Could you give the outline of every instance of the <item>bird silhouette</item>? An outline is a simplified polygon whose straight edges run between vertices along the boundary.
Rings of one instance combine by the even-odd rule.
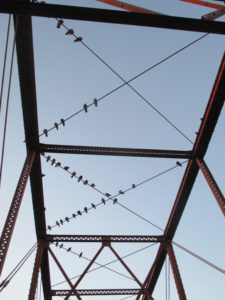
[[[95,186],[94,182],[93,184],[92,182],[91,187],[94,188]]]
[[[116,197],[113,201],[113,204],[116,204],[118,201]]]
[[[87,104],[84,104],[83,107],[85,112],[87,113],[88,112],[88,108]]]
[[[56,122],[55,121],[54,125],[57,130],[58,130],[58,123]]]
[[[95,97],[94,100],[94,104],[96,108],[98,105],[98,101]]]
[[[93,203],[91,203],[92,207],[95,209],[96,209],[96,205]]]
[[[78,37],[73,41],[76,42],[82,42],[83,38],[82,40],[82,37]]]
[[[57,28],[59,29],[64,22],[62,19],[59,19],[57,23]]]
[[[60,224],[57,220],[56,222],[56,225],[59,226],[60,226]]]
[[[61,218],[60,221],[60,222],[62,226],[64,222]]]
[[[58,161],[55,165],[55,167],[60,167],[61,165],[60,161],[59,163]]]
[[[46,162],[48,162],[51,158],[49,154],[46,158]]]
[[[48,136],[48,130],[46,129],[44,129],[43,132],[46,137]]]
[[[84,207],[84,211],[87,213],[88,212],[88,208],[86,207]]]
[[[78,209],[77,214],[81,216],[82,214],[80,210],[79,211]]]
[[[65,121],[62,117],[60,120],[63,126],[65,126]]]
[[[177,160],[176,165],[182,167],[182,164],[178,161]]]
[[[68,171],[69,170],[69,166],[66,166],[65,165],[64,170]]]
[[[70,246],[67,250],[67,252],[70,252],[72,248]]]
[[[61,249],[63,246],[63,244],[61,244],[60,247]]]
[[[104,205],[106,204],[106,202],[104,198],[101,199],[101,200]]]
[[[51,226],[48,225],[47,229],[48,227],[48,230],[52,231],[51,230]]]
[[[123,194],[125,193],[121,190],[119,190],[119,194]]]
[[[56,248],[58,245],[58,241],[56,241],[55,244]]]
[[[76,172],[72,172],[71,177],[72,179],[76,174]]]
[[[65,221],[69,222],[69,218],[67,217],[65,217]]]
[[[83,254],[82,251],[79,255],[79,258],[81,258]]]
[[[66,33],[64,34],[67,35],[73,35],[74,34],[74,30],[72,29],[68,29]]]
[[[53,158],[51,162],[51,166],[52,165],[55,163],[56,159]]]
[[[132,184],[132,188],[135,188],[137,186],[134,184]]]
[[[78,182],[80,182],[82,180],[83,176],[81,174],[78,178]]]
[[[85,185],[89,184],[88,183],[88,180],[86,180],[82,183]]]
[[[107,197],[111,197],[111,194],[107,193],[105,193],[106,198]]]
[[[76,214],[74,212],[72,215],[73,218],[76,218]]]

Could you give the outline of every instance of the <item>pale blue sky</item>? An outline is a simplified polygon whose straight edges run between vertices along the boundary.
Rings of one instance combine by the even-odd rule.
[[[57,29],[55,19],[33,18],[34,47],[39,124],[39,132],[52,127],[54,123],[82,109],[84,104],[91,104],[94,98],[98,99],[123,83],[114,74],[80,43],[73,43],[74,38],[65,34],[65,28]],[[91,106],[87,114],[83,112],[66,122],[66,126],[49,132],[49,136],[39,138],[42,143],[103,146],[190,150],[193,145],[167,123],[127,86],[98,102],[98,107]],[[143,96],[193,141],[210,94],[224,50],[224,36],[210,34],[199,42],[131,83]],[[73,28],[77,36],[82,36],[85,43],[124,78],[128,80],[202,35],[204,33],[196,33],[158,29],[65,20],[65,25],[69,28]],[[202,175],[199,174],[178,228],[174,240],[225,270],[224,218]],[[160,173],[176,165],[176,159],[130,158],[52,154],[51,156],[95,185],[99,190],[113,195]],[[54,226],[56,221],[68,217],[92,203],[99,203],[102,197],[100,193],[70,178],[70,175],[61,169],[53,167],[42,158],[44,193],[47,225]],[[181,168],[177,168],[126,193],[118,198],[119,202],[164,229],[185,169],[185,165]],[[101,205],[86,214],[59,227],[54,227],[51,232],[55,234],[161,234],[160,231],[118,205],[108,202],[105,206]],[[9,119],[0,206],[1,211],[0,228],[3,227],[26,154],[17,67],[15,62],[10,102]],[[204,264],[176,247],[174,247],[188,299],[223,300],[225,291],[224,275]],[[36,241],[30,190],[28,183],[2,277],[3,280]],[[205,159],[222,191],[225,192],[224,175],[224,123],[225,113],[223,109]],[[212,10],[205,8],[182,3],[177,0],[169,1],[136,1],[127,2],[172,15],[198,18]],[[78,287],[82,288],[138,287],[131,280],[107,270],[102,269],[87,275]],[[15,298],[26,299],[29,289],[34,259],[33,255],[0,295],[0,300],[6,300]],[[125,260],[137,276],[143,281],[155,256],[158,244],[129,257]],[[80,274],[87,264],[86,260],[64,250],[52,247],[68,273],[72,277]],[[74,252],[78,253],[82,251],[85,257],[92,258],[99,245],[63,243],[65,248],[71,246]],[[153,296],[157,300],[165,300],[165,270],[163,269]],[[8,16],[1,14],[0,19],[1,30],[0,59],[2,69],[4,43]],[[146,244],[114,245],[122,256],[147,246]],[[111,7],[92,1],[71,1],[62,3],[105,8]],[[115,258],[106,248],[97,261],[104,264]],[[64,279],[52,263],[52,284],[57,284]],[[171,273],[171,299],[178,299]],[[127,275],[126,271],[116,262],[109,267]],[[65,283],[55,288],[68,288]],[[48,3],[60,3],[60,1],[48,1]],[[121,295],[112,299],[123,299]]]

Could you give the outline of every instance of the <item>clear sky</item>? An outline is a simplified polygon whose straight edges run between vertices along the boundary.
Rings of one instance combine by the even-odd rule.
[[[140,93],[142,98],[129,87],[124,86],[107,96],[106,95],[124,82],[96,57],[98,56],[125,80],[129,80],[204,34],[153,28],[65,20],[64,25],[74,30],[75,35],[83,37],[83,43],[74,43],[74,36],[65,35],[65,28],[57,29],[55,18],[33,18],[33,34],[39,125],[40,135],[45,130],[83,109],[84,104],[90,105],[94,98],[99,99],[98,106],[90,106],[86,114],[83,110],[58,128],[49,132],[48,137],[40,136],[41,143],[159,149],[190,150],[194,141],[224,52],[225,37],[212,34],[131,82],[132,87]],[[57,168],[42,158],[43,183],[47,225],[52,227],[51,234],[99,234],[144,235],[163,234],[152,223],[164,229],[186,166],[185,160],[182,167],[176,167],[175,159],[130,158],[99,156],[51,154],[51,159],[55,158],[63,167],[68,166],[90,184],[94,183],[98,191],[78,181],[62,168]],[[225,270],[224,218],[203,176],[199,173],[174,239],[178,243],[208,260]],[[2,184],[0,192],[0,228],[2,230],[26,155],[17,65],[15,60],[12,83]],[[174,246],[184,286],[188,299],[223,300],[225,292],[224,275]],[[2,281],[36,242],[30,187],[28,182],[2,276]],[[75,277],[81,273],[100,245],[96,244],[64,243],[63,248],[51,247],[70,277]],[[101,268],[86,275],[78,288],[138,288],[123,267],[117,262],[109,266],[112,270]],[[138,251],[124,260],[140,280],[144,280],[157,252],[158,245],[140,244],[114,244],[115,248],[122,257]],[[223,193],[225,192],[224,174],[225,128],[225,113],[223,109],[205,158],[207,163]],[[213,10],[177,1],[134,0],[126,2],[175,16],[198,18]],[[34,260],[34,253],[0,295],[0,300],[27,299]],[[172,273],[170,277],[170,299],[166,288],[166,270],[164,266],[153,296],[157,300],[178,299]],[[114,205],[111,201],[100,205],[59,227],[55,225],[57,221],[70,217],[79,210],[83,212],[85,206],[91,209],[91,203],[101,203],[102,193],[117,195],[119,190],[128,190],[126,194],[117,196],[118,203]],[[0,14],[0,67],[2,72],[8,15]],[[112,8],[93,0],[55,1],[49,3],[79,5],[103,8]],[[60,284],[64,279],[51,260],[53,288],[68,289],[68,284]],[[98,259],[97,263],[106,264],[116,258],[109,250],[105,249]],[[183,136],[164,120],[145,100],[156,108],[178,128],[188,139]],[[1,119],[1,137],[3,133],[3,119],[5,107],[7,85],[6,84]],[[100,299],[124,299],[117,296]],[[38,292],[37,299],[43,299],[42,293]],[[10,52],[13,37],[11,27]],[[130,189],[132,185],[142,183],[134,189]],[[170,169],[166,174],[151,178]],[[7,80],[9,71],[9,58],[7,70]],[[72,246],[71,253],[65,250]],[[77,257],[82,252],[83,258]],[[223,16],[220,21],[225,21]]]

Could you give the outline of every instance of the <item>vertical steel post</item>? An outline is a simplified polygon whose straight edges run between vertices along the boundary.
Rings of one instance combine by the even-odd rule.
[[[203,159],[198,159],[197,157],[196,161],[206,180],[217,202],[224,216],[225,216],[225,199],[215,180],[208,167]]]
[[[182,281],[179,270],[175,255],[173,249],[172,245],[173,244],[169,243],[167,245],[167,251],[169,258],[170,262],[174,277],[179,297],[180,300],[187,300],[185,292]]]
[[[0,240],[0,275],[1,275],[4,264],[9,246],[15,225],[19,211],[23,196],[28,178],[32,167],[35,155],[35,152],[32,152],[28,154],[23,167],[14,195],[8,214],[2,233]]]
[[[30,289],[28,297],[28,300],[35,300],[35,297],[37,288],[38,280],[38,276],[42,259],[43,255],[43,250],[45,246],[45,243],[41,241],[38,245],[37,250],[34,266],[31,282]]]

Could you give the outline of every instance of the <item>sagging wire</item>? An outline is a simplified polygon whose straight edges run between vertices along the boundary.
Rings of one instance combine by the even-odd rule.
[[[68,222],[72,219],[76,219],[77,216],[82,216],[83,213],[88,213],[89,210],[94,209],[101,205],[105,205],[109,201],[113,202],[113,204],[117,204],[135,215],[159,229],[158,226],[141,216],[124,205],[118,202],[118,198],[128,192],[135,189],[148,182],[159,177],[160,176],[169,172],[173,170],[178,167],[182,167],[183,164],[187,163],[187,161],[181,163],[177,161],[175,166],[173,166],[143,181],[136,184],[132,184],[129,188],[122,190],[120,189],[117,194],[113,195],[107,192],[103,192],[99,189],[98,189],[94,183],[89,183],[88,180],[83,178],[83,175],[77,175],[77,172],[73,171],[69,171],[70,167],[68,166],[62,166],[61,162],[55,160],[55,158],[51,158],[50,155],[46,156],[43,152],[42,156],[46,158],[46,162],[50,162],[52,166],[60,168],[70,174],[70,178],[76,178],[78,183],[81,182],[85,185],[93,189],[105,197],[101,198],[101,202],[97,203],[91,203],[91,207],[84,207],[83,210],[79,210],[75,213],[73,213],[71,217],[65,217],[65,219],[61,219],[58,221],[56,221],[56,224],[51,226],[49,225],[47,226],[47,230],[51,230],[53,228],[57,226],[59,227],[65,223],[63,222]]]
[[[65,122],[84,111],[87,113],[89,107],[93,105],[97,106],[97,103],[113,93],[126,85],[130,88],[147,104],[154,110],[169,124],[177,131],[187,140],[192,144],[194,143],[176,126],[164,115],[154,106],[142,95],[132,86],[129,84],[133,81],[139,77],[173,57],[184,50],[188,48],[210,34],[208,33],[201,36],[184,46],[158,62],[127,81],[122,77],[94,51],[88,46],[84,43],[82,37],[79,37],[75,34],[73,29],[69,29],[68,27],[64,25],[64,20],[56,18],[57,22],[57,28],[63,27],[67,30],[65,35],[71,35],[76,38],[73,42],[80,42],[106,66],[119,78],[124,82],[124,83],[119,86],[98,99],[94,98],[94,102],[89,104],[84,104],[83,109],[80,110],[71,115],[64,119],[63,119],[58,123],[56,122],[54,126],[48,129],[44,129],[43,132],[39,136],[39,137],[44,135],[48,137],[48,132],[54,129],[58,129],[60,124],[61,125],[65,126]]]
[[[9,284],[12,279],[16,274],[22,267],[24,264],[28,259],[37,247],[38,243],[37,241],[31,248],[20,261],[16,266],[9,274],[0,284],[0,293],[2,292],[5,287]]]
[[[105,268],[117,274],[127,278],[131,280],[135,280],[134,279],[117,271],[113,270],[115,269],[108,268],[108,266],[117,262],[118,260],[119,259],[115,259],[103,265],[96,262],[94,262],[98,267],[92,269],[87,272],[88,273],[90,273],[98,270],[102,268]],[[150,245],[148,245],[130,253],[121,257],[123,259],[127,258],[128,257],[132,256],[138,253],[150,248],[151,247],[157,244],[158,243],[153,243]],[[54,287],[58,285],[62,284],[66,282],[66,280],[64,281],[62,281],[51,286]],[[81,275],[77,275],[69,279],[72,280],[78,278],[82,275],[80,274]],[[91,261],[92,260],[87,258],[83,256],[81,257],[89,261]],[[63,249],[67,251],[68,249],[61,247]],[[75,253],[73,254],[77,255],[79,254]]]

